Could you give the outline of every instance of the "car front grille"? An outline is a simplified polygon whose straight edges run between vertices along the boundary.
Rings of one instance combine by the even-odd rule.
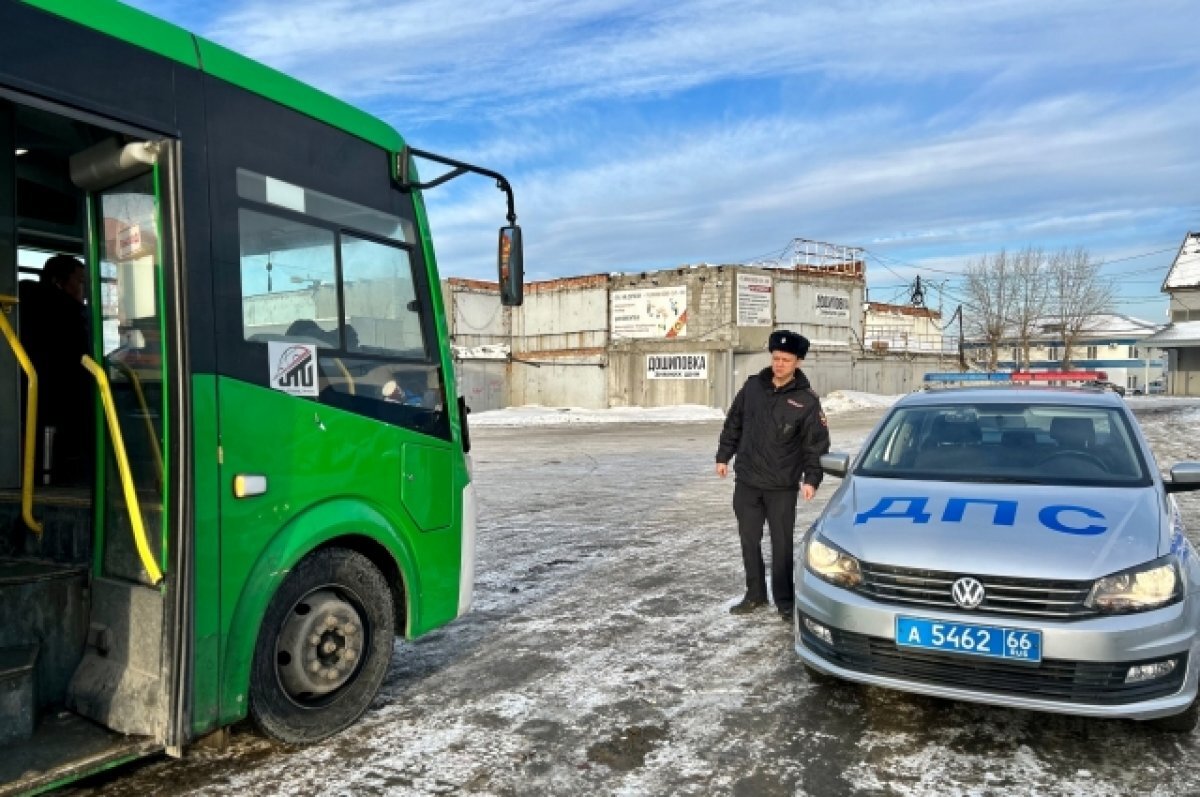
[[[1058,581],[986,576],[973,576],[983,584],[985,592],[984,602],[972,611],[986,614],[1061,619],[1076,619],[1096,616],[1098,612],[1084,604],[1093,585],[1092,581]],[[924,606],[962,611],[951,596],[951,587],[957,579],[968,574],[895,567],[860,562],[863,583],[856,590],[878,601],[913,606]]]
[[[902,678],[934,685],[1082,704],[1121,705],[1167,696],[1179,692],[1186,674],[1186,654],[1178,654],[1174,671],[1163,678],[1126,684],[1124,679],[1130,667],[1147,662],[1084,662],[1046,659],[1036,664],[995,660],[977,656],[934,653],[898,647],[893,640],[831,629],[833,645],[818,639],[801,622],[801,640],[804,645],[838,667],[866,674]]]

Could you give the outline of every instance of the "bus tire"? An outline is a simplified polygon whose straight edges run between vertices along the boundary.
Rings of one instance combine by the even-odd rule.
[[[258,636],[250,675],[249,712],[256,725],[270,738],[289,744],[317,742],[346,728],[363,714],[377,693],[389,667],[395,635],[394,597],[380,570],[364,555],[347,549],[329,548],[313,552],[294,567],[270,602]]]

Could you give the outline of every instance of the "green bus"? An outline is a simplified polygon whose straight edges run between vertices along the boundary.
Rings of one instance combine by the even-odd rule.
[[[354,723],[378,692],[398,637],[415,638],[465,613],[471,601],[476,523],[465,406],[457,393],[438,274],[421,192],[467,172],[493,179],[508,199],[496,253],[502,300],[522,302],[521,238],[508,182],[496,172],[409,147],[387,124],[323,93],[168,23],[111,0],[0,0],[0,522],[0,794],[35,793],[159,750],[178,756],[196,741],[248,716],[269,736],[292,744],[319,740]],[[421,183],[416,161],[433,161],[440,176]]]

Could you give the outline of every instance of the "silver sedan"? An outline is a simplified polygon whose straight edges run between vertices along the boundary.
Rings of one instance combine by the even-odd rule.
[[[1180,463],[1164,481],[1132,413],[1116,394],[1091,390],[968,388],[924,391],[902,398],[874,429],[852,469],[847,454],[828,454],[821,461],[825,472],[845,479],[800,544],[796,570],[796,650],[810,673],[939,697],[1087,716],[1153,719],[1168,729],[1190,731],[1197,723],[1200,665],[1200,565],[1172,492],[1200,489],[1200,463]]]

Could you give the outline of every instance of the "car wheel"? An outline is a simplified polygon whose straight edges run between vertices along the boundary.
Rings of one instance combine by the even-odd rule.
[[[1200,719],[1200,701],[1194,700],[1184,712],[1166,717],[1159,718],[1149,721],[1153,726],[1163,731],[1175,733],[1189,733],[1195,729]]]
[[[350,550],[331,548],[313,552],[296,566],[270,601],[256,644],[250,679],[249,712],[255,723],[267,736],[284,743],[297,744],[318,741],[346,728],[364,712],[377,693],[390,663],[395,633],[395,619],[393,595],[381,572],[365,556]]]

